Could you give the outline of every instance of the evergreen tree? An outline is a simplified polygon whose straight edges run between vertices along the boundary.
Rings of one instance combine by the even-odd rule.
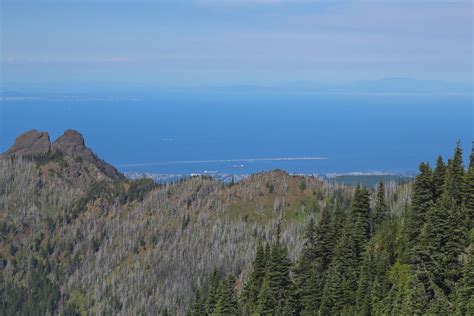
[[[337,234],[341,231],[337,226],[344,222],[344,215],[340,209],[341,208],[336,207],[334,218],[332,221],[331,216],[328,206],[322,210],[321,218],[316,227],[314,246],[314,257],[316,269],[316,277],[322,279],[331,262],[337,240]],[[336,221],[340,221],[340,223],[335,223]]]
[[[259,304],[258,309],[259,313],[268,313],[271,305],[272,313],[281,314],[285,311],[289,301],[291,292],[291,286],[290,271],[291,263],[288,257],[288,252],[286,247],[280,243],[279,236],[279,232],[277,232],[277,239],[272,245],[266,273],[261,291],[259,297]]]
[[[425,313],[427,306],[426,306],[428,301],[423,283],[421,283],[416,275],[410,278],[407,287],[403,289],[403,298],[401,306],[400,314],[405,315],[421,315]]]
[[[444,293],[442,289],[439,288],[436,284],[432,283],[430,287],[430,289],[433,293],[433,297],[430,302],[428,308],[427,313],[431,315],[451,315],[452,313],[452,305]]]
[[[301,252],[292,271],[287,249],[280,241],[280,224],[278,228],[275,241],[270,245],[258,245],[252,267],[252,271],[240,297],[241,307],[239,308],[234,290],[235,280],[227,278],[221,283],[216,269],[212,275],[207,299],[201,298],[198,291],[193,310],[195,315],[201,315],[206,301],[206,314],[285,315],[445,315],[454,314],[469,315],[474,313],[474,271],[473,260],[466,260],[472,250],[472,245],[468,247],[468,230],[473,226],[465,219],[472,220],[472,200],[473,189],[471,180],[474,162],[472,155],[469,171],[465,173],[462,166],[462,152],[458,143],[453,158],[446,164],[439,156],[434,172],[427,163],[420,164],[420,174],[416,177],[412,186],[412,204],[401,214],[394,212],[393,216],[388,216],[388,204],[394,202],[386,197],[383,183],[379,184],[375,196],[374,211],[370,209],[369,192],[365,187],[357,186],[352,200],[344,198],[338,193],[334,195],[334,202],[328,202],[323,208],[318,222],[311,218],[308,223]]]
[[[296,265],[295,272],[295,280],[302,307],[302,313],[305,315],[313,315],[318,309],[322,294],[324,275],[329,264],[333,249],[331,220],[328,208],[323,208],[321,219],[316,227],[312,218],[308,226],[305,241],[301,256]]]
[[[328,271],[328,276],[325,285],[320,310],[323,315],[337,314],[342,312],[344,308],[351,305],[355,300],[355,293],[357,286],[358,277],[356,270],[359,263],[358,254],[356,248],[356,242],[352,235],[354,225],[348,221],[345,228],[342,236],[336,248],[333,260]]]
[[[219,271],[216,267],[214,269],[211,275],[210,281],[210,285],[208,295],[206,302],[206,309],[208,314],[213,314],[215,310],[220,294],[220,287],[221,279]]]
[[[444,193],[449,197],[453,199],[456,206],[461,206],[463,201],[463,196],[465,192],[464,171],[463,161],[462,156],[462,150],[458,141],[453,158],[449,160],[448,165],[446,172],[445,184]]]
[[[470,161],[469,168],[466,174],[465,183],[466,183],[465,192],[465,197],[464,202],[468,224],[468,230],[474,229],[474,146],[473,151],[470,156]]]
[[[407,221],[408,247],[413,248],[418,241],[418,237],[423,226],[426,222],[428,210],[433,206],[433,182],[431,169],[427,163],[421,163],[419,167],[420,174],[415,179],[413,185],[412,198],[412,202]]]
[[[191,313],[191,315],[196,316],[205,316],[207,315],[205,302],[203,296],[202,298],[201,292],[199,289],[196,293],[196,294],[193,306]]]
[[[306,229],[305,240],[300,256],[294,270],[296,286],[296,290],[301,298],[304,310],[313,310],[314,297],[314,292],[318,290],[314,287],[318,284],[316,283],[314,270],[315,256],[316,229],[314,219],[311,217]]]
[[[463,274],[462,279],[458,282],[456,291],[455,300],[455,309],[457,314],[462,315],[472,315],[474,312],[474,259],[471,258],[465,266],[463,270]]]
[[[250,276],[249,280],[245,285],[242,295],[242,305],[243,313],[247,315],[255,311],[258,305],[258,296],[260,292],[265,275],[266,271],[267,260],[264,247],[260,242],[257,247],[257,251],[252,267],[252,272]]]
[[[257,315],[275,315],[276,311],[275,307],[276,305],[276,301],[270,286],[268,278],[265,278],[264,282],[263,283],[261,291],[259,295],[259,303],[257,309]]]
[[[347,220],[343,230],[343,234],[336,247],[332,262],[328,271],[328,277],[324,289],[321,305],[321,313],[326,314],[341,313],[352,305],[355,300],[358,285],[359,269],[369,236],[369,219],[370,209],[369,194],[367,189],[357,185],[351,209],[351,217]]]
[[[236,315],[238,311],[238,306],[236,298],[234,289],[235,285],[235,277],[231,275],[224,279],[221,286],[220,295],[219,299],[216,306],[216,312],[215,310],[216,315]]]
[[[353,202],[352,207],[352,218],[349,218],[350,224],[348,227],[350,229],[349,233],[354,242],[355,251],[356,257],[354,258],[354,262],[357,266],[362,260],[362,256],[366,249],[365,248],[370,236],[369,219],[370,221],[370,205],[369,194],[368,190],[364,187],[358,186],[355,193]]]
[[[379,315],[384,314],[384,308],[383,303],[384,295],[384,291],[383,287],[379,284],[378,278],[375,278],[371,285],[370,296],[370,304],[371,314],[374,315]]]
[[[436,163],[436,166],[433,173],[433,199],[435,203],[441,196],[443,192],[444,188],[445,179],[446,171],[446,165],[445,165],[442,157],[438,156]]]
[[[374,210],[373,214],[373,218],[372,225],[373,225],[372,232],[374,232],[379,228],[383,221],[387,218],[388,214],[388,207],[385,200],[385,187],[383,182],[381,181],[378,186],[377,190],[376,201]]]
[[[372,278],[373,268],[371,260],[372,260],[371,255],[367,252],[362,263],[360,275],[358,281],[358,285],[356,295],[355,306],[357,314],[362,315],[371,315],[371,297],[370,297],[372,286]]]

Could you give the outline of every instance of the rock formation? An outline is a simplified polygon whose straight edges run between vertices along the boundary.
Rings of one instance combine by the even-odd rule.
[[[85,142],[82,134],[74,130],[68,130],[52,144],[51,144],[48,132],[40,132],[36,130],[32,130],[25,133],[16,138],[15,144],[2,156],[7,157],[19,157],[23,156],[30,157],[52,154],[59,152],[64,155],[85,161],[94,165],[106,175],[111,178],[119,178],[121,175],[116,168],[100,159],[92,152],[92,150],[85,146]]]
[[[45,155],[49,153],[51,149],[51,144],[48,132],[42,132],[35,130],[30,131],[26,132],[17,137],[14,144],[4,155],[9,157],[16,156],[16,157],[23,156],[28,156]]]

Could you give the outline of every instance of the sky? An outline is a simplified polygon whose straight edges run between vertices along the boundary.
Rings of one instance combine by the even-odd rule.
[[[3,0],[1,10],[1,84],[55,83],[63,81],[116,82],[164,86],[224,85],[243,84],[274,84],[303,81],[326,82],[346,82],[387,78],[408,78],[420,80],[437,80],[467,84],[473,83],[473,1],[393,1],[243,0],[178,0],[168,1],[50,0]]]

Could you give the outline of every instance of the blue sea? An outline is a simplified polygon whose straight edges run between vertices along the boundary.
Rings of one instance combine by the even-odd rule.
[[[445,157],[451,155],[457,140],[461,141],[467,159],[471,150],[473,131],[473,95],[455,95],[337,94],[288,93],[270,92],[238,92],[160,91],[142,96],[58,95],[53,96],[4,98],[0,105],[0,148],[2,152],[12,145],[16,136],[30,129],[36,129],[49,132],[53,140],[70,128],[78,130],[84,135],[87,145],[103,159],[117,166],[122,172],[147,172],[165,174],[218,173],[245,174],[278,168],[294,173],[310,174],[383,171],[388,172],[404,172],[416,170],[421,161],[434,161],[439,153]],[[298,160],[303,157],[324,159]]]

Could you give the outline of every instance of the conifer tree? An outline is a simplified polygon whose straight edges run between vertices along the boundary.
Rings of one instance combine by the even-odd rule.
[[[258,303],[258,296],[260,292],[265,275],[266,271],[266,260],[265,249],[261,242],[257,247],[257,251],[252,267],[252,272],[248,281],[245,285],[242,295],[241,302],[242,300],[242,308],[244,314],[250,314],[256,310]]]
[[[331,264],[328,273],[328,277],[324,289],[321,305],[321,313],[326,314],[341,313],[352,305],[355,300],[358,285],[359,269],[366,247],[369,235],[369,219],[370,209],[368,189],[357,186],[355,192],[351,209],[351,217],[346,221],[341,238],[337,244]]]
[[[445,179],[446,171],[446,165],[445,165],[442,157],[438,156],[436,163],[436,166],[433,173],[433,199],[435,203],[441,196],[443,192],[444,188]]]
[[[457,314],[462,315],[472,315],[474,312],[474,260],[472,257],[464,267],[463,272],[462,279],[458,282],[456,291],[455,300],[455,310]]]
[[[295,269],[295,279],[297,291],[301,301],[303,315],[313,315],[318,309],[322,294],[323,278],[328,265],[327,261],[332,252],[332,246],[328,240],[331,239],[331,227],[329,210],[326,207],[322,212],[322,216],[317,226],[314,223],[312,217],[307,228],[305,243]]]
[[[221,286],[220,295],[219,299],[216,306],[216,312],[215,310],[216,315],[236,315],[238,311],[238,306],[236,298],[234,289],[235,283],[235,276],[230,275],[224,279]]]
[[[261,292],[259,293],[259,297],[257,311],[257,315],[274,315],[276,311],[276,301],[270,286],[268,278],[265,278],[265,279],[262,286]]]
[[[215,308],[219,299],[220,291],[219,293],[221,280],[219,270],[215,267],[211,275],[210,281],[210,285],[208,295],[206,302],[206,309],[208,314],[213,314],[215,310]]]
[[[378,278],[375,278],[371,285],[370,294],[370,304],[371,314],[374,315],[379,315],[384,314],[384,308],[383,303],[384,293],[383,288],[380,284],[378,280]]]
[[[342,212],[337,207],[332,221],[331,216],[328,206],[322,210],[321,218],[316,227],[314,246],[314,257],[317,273],[316,277],[322,279],[331,262],[334,250],[337,240],[337,234],[339,232],[335,226],[345,222]],[[340,221],[342,223],[333,223],[336,221]]]
[[[431,315],[451,315],[452,313],[452,305],[444,293],[442,289],[439,288],[436,284],[432,283],[430,286],[430,289],[433,293],[433,298],[430,300],[428,308],[427,313]]]
[[[372,285],[372,276],[373,268],[371,260],[371,255],[367,252],[364,257],[364,260],[361,267],[361,270],[358,281],[358,285],[356,295],[355,306],[357,314],[362,315],[371,315],[371,297],[370,297]]]
[[[445,184],[444,192],[447,196],[452,198],[454,201],[456,206],[461,206],[463,201],[463,196],[465,192],[464,171],[463,161],[462,156],[462,150],[460,146],[460,142],[458,141],[454,154],[453,158],[449,160],[446,172]]]
[[[329,230],[331,238],[328,241],[332,244],[328,245],[332,247],[330,254],[328,258],[327,266],[329,266],[337,244],[342,236],[343,230],[347,220],[347,215],[346,209],[341,206],[339,202],[337,202],[334,207],[333,213],[331,217],[331,222]],[[320,235],[318,231],[317,236]]]
[[[470,161],[469,168],[466,174],[465,183],[466,183],[464,204],[467,218],[468,222],[468,230],[474,229],[474,146],[473,151],[470,156]]]
[[[205,316],[207,315],[205,303],[200,291],[199,289],[196,293],[195,299],[191,313],[191,315],[196,316]]]
[[[315,249],[316,229],[314,219],[311,217],[306,229],[305,239],[301,253],[297,263],[296,263],[294,271],[296,286],[296,290],[300,293],[298,293],[301,298],[303,306],[308,305],[305,309],[312,309],[311,306],[314,300],[313,297],[316,285],[316,281],[314,277]]]
[[[357,288],[358,275],[355,270],[359,262],[358,255],[356,248],[356,242],[352,235],[353,228],[354,224],[348,221],[344,230],[341,238],[335,250],[334,256],[328,271],[328,276],[325,285],[321,302],[320,312],[324,315],[337,314],[342,312],[344,308],[351,305],[355,300],[355,292]]]
[[[408,286],[403,289],[403,299],[400,311],[400,315],[421,315],[425,313],[427,306],[428,300],[426,296],[426,290],[423,284],[419,280],[415,274],[409,280]]]
[[[292,283],[291,285],[290,272],[291,263],[288,257],[288,252],[286,247],[282,245],[279,239],[280,236],[278,228],[276,241],[272,245],[267,265],[267,269],[263,283],[262,289],[259,296],[259,304],[258,309],[259,313],[267,313],[270,306],[274,313],[278,314],[282,314],[288,304],[290,297]]]
[[[352,223],[347,227],[351,229],[349,233],[354,240],[355,252],[356,254],[355,263],[360,263],[368,240],[370,236],[369,220],[370,218],[370,206],[369,193],[367,188],[358,186],[356,189],[354,196],[354,200],[352,204],[352,218],[349,219]]]
[[[372,233],[374,233],[379,228],[383,221],[387,218],[388,214],[388,207],[385,200],[385,187],[383,182],[381,181],[378,186],[377,190],[376,201],[374,210],[373,215],[373,226]]]
[[[413,185],[412,198],[412,202],[407,221],[408,247],[411,248],[417,243],[421,228],[426,222],[428,210],[433,206],[433,182],[431,169],[427,163],[421,163],[419,167],[420,174],[415,179]]]

